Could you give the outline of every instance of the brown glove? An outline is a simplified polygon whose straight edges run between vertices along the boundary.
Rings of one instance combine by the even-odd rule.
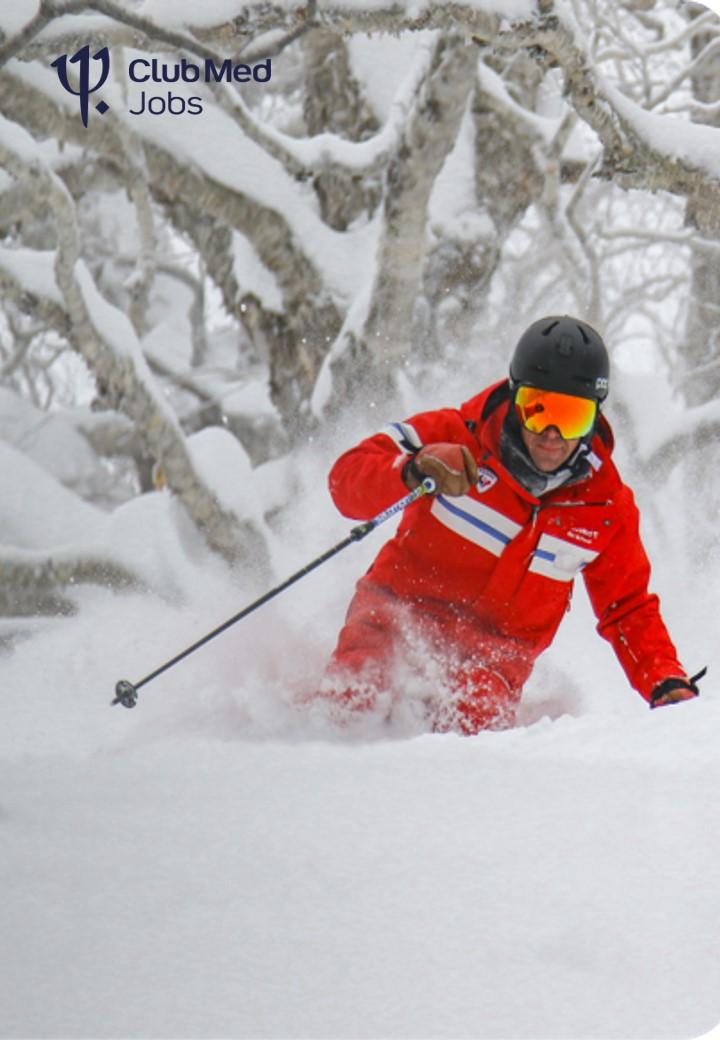
[[[478,467],[469,449],[464,445],[443,442],[425,446],[403,466],[403,479],[407,487],[411,490],[418,486],[424,476],[430,476],[436,483],[436,493],[452,496],[465,495],[478,480]]]

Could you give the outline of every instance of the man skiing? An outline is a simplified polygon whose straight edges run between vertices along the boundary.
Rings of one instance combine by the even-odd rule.
[[[569,603],[575,575],[582,573],[601,633],[611,644],[629,680],[653,708],[697,696],[697,677],[687,678],[661,617],[657,597],[648,591],[650,566],[639,536],[637,507],[612,462],[613,435],[600,410],[609,390],[609,359],[601,336],[587,323],[567,315],[536,320],[520,338],[511,360],[509,379],[489,387],[458,408],[424,412],[364,440],[337,460],[330,474],[330,492],[341,513],[354,519],[368,520],[430,476],[437,489],[406,508],[397,532],[358,583],[324,681],[322,695],[348,713],[370,709],[426,661],[442,662],[443,692],[434,702],[434,729],[469,733],[512,725],[524,685],[539,654],[550,645]]]

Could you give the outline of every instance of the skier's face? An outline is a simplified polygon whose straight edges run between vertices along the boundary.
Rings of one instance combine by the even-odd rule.
[[[580,442],[579,438],[564,440],[555,426],[548,426],[538,435],[521,426],[521,435],[526,448],[534,465],[542,472],[551,472],[562,466],[573,453]]]

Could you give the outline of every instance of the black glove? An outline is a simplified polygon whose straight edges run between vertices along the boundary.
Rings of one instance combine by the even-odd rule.
[[[699,689],[697,683],[707,672],[707,666],[686,681],[679,678],[670,678],[662,682],[653,690],[650,700],[650,707],[654,708],[691,699],[699,695]]]

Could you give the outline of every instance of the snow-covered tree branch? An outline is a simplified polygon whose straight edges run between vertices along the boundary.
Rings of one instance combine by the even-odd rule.
[[[115,431],[103,448],[93,439],[99,467],[116,467],[129,497],[163,485],[181,503],[209,546],[232,560],[267,558],[265,517],[278,503],[245,511],[229,504],[194,436],[249,481],[260,466],[292,450],[359,401],[394,397],[403,380],[421,388],[448,362],[471,355],[477,371],[496,369],[509,334],[540,308],[573,309],[622,342],[648,323],[659,300],[678,302],[655,326],[663,331],[655,348],[669,372],[678,359],[687,297],[697,303],[686,325],[689,369],[712,373],[719,334],[708,270],[715,260],[720,204],[717,111],[718,19],[700,5],[662,1],[609,5],[592,0],[404,5],[352,2],[170,5],[162,0],[30,0],[0,17],[0,278],[8,308],[0,329],[0,384],[39,407],[82,407],[65,374],[75,355],[73,378]],[[69,60],[65,90],[51,62],[107,49],[110,74],[90,97],[88,126],[80,120],[78,71]],[[123,441],[124,418],[133,424],[132,449]]]

